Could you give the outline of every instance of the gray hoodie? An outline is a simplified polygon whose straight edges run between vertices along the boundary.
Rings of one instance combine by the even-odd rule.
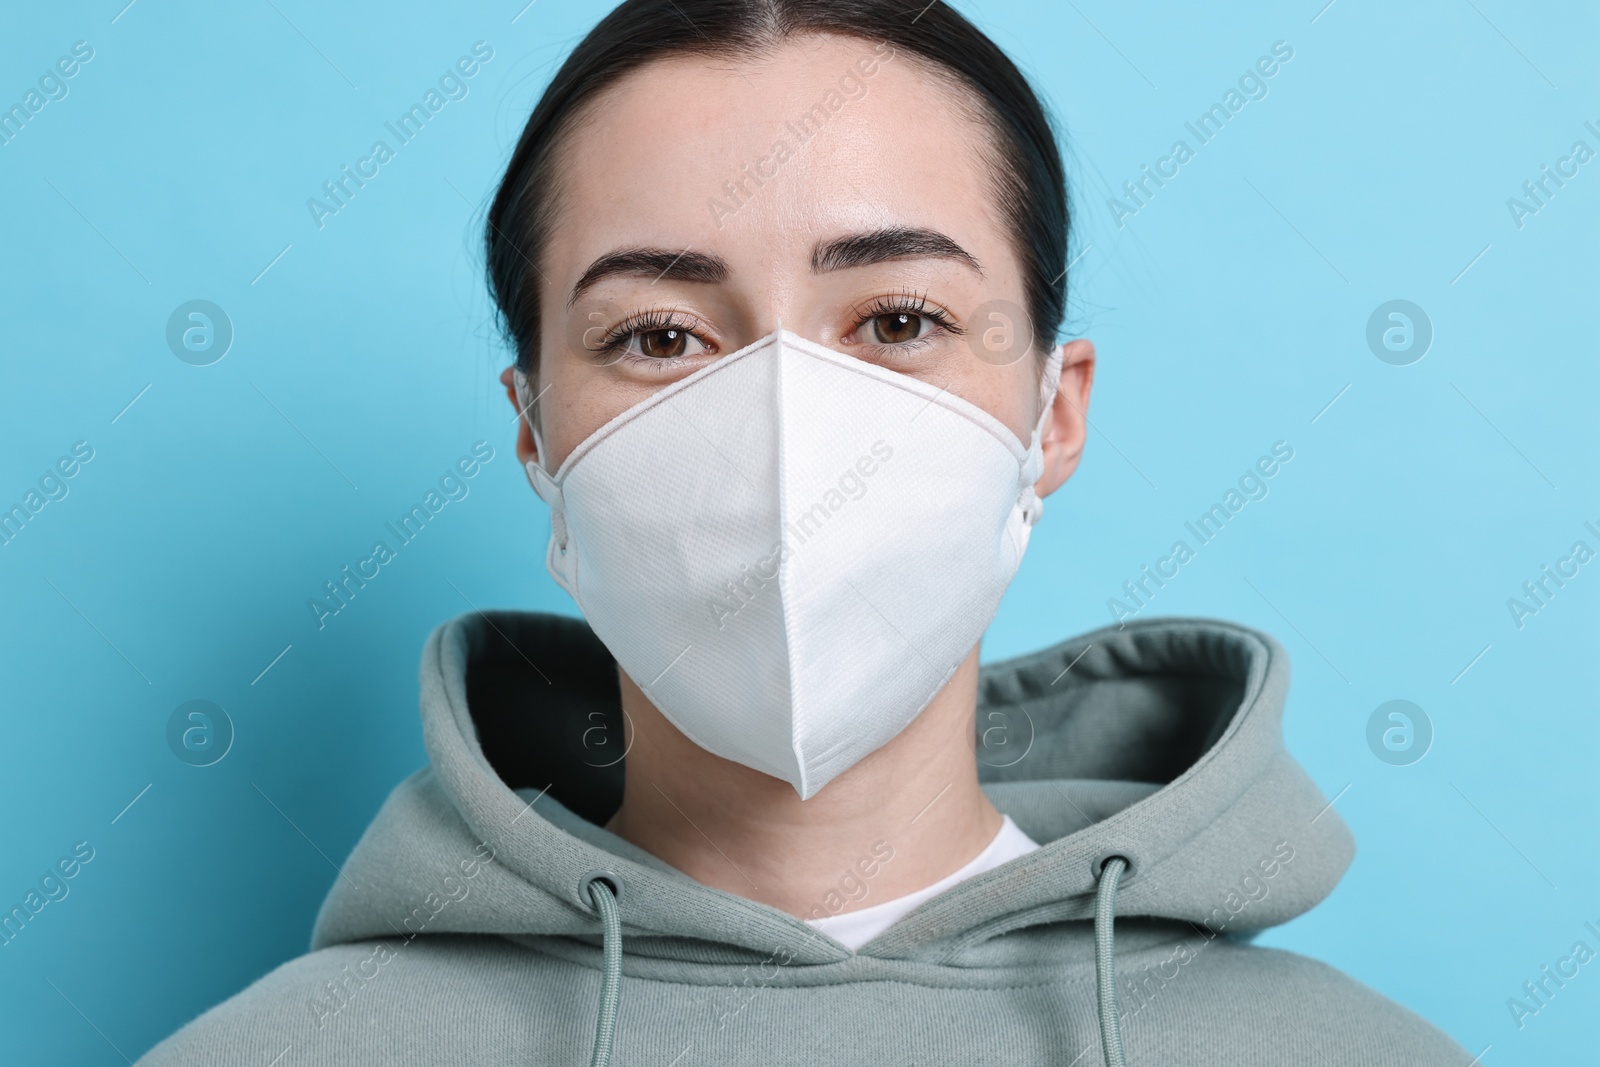
[[[978,713],[980,774],[990,800],[1043,847],[931,898],[856,953],[778,909],[701,885],[600,827],[621,800],[619,694],[613,659],[581,619],[505,611],[460,617],[431,635],[421,669],[421,709],[429,765],[399,784],[354,849],[321,909],[309,954],[287,962],[150,1050],[140,1065],[587,1064],[598,1041],[613,1041],[612,1063],[641,1067],[741,1064],[1098,1064],[1105,1062],[1098,981],[1116,983],[1115,1024],[1129,1064],[1469,1064],[1469,1053],[1419,1017],[1325,964],[1247,943],[1252,933],[1307,912],[1332,890],[1354,854],[1350,831],[1282,744],[1280,718],[1289,674],[1284,650],[1269,636],[1225,621],[1156,619],[1095,632],[981,670]],[[894,852],[893,828],[817,907],[832,913],[863,893]],[[1098,872],[1111,854],[1131,865],[1109,894]],[[587,888],[598,877],[615,893],[615,909]]]

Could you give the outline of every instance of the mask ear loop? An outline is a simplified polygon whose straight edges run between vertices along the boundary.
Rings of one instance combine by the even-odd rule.
[[[513,373],[520,411],[519,417],[526,420],[529,426],[537,454],[537,462],[542,465],[544,458],[547,454],[537,421],[534,416],[534,408],[538,398],[528,399],[528,393],[530,386],[526,376],[519,369]]]
[[[1047,359],[1039,389],[1040,412],[1030,438],[1028,452],[1020,473],[1021,482],[1018,502],[1022,510],[1022,520],[1030,527],[1042,516],[1043,502],[1032,487],[1043,472],[1042,439],[1044,427],[1050,416],[1064,358],[1064,345],[1056,345]]]
[[[1024,478],[1030,484],[1042,474],[1042,456],[1038,454],[1042,444],[1043,431],[1052,411],[1055,395],[1059,385],[1060,374],[1064,358],[1064,345],[1057,345],[1052,350],[1046,362],[1039,387],[1040,410],[1029,440],[1029,456]]]
[[[525,472],[533,489],[550,508],[553,539],[552,550],[565,556],[568,543],[568,532],[564,514],[564,502],[561,488],[544,465],[548,453],[533,410],[538,398],[527,399],[528,384],[526,379],[519,370],[516,374],[517,394],[522,413],[520,417],[527,420],[537,455],[525,464]]]
[[[1041,412],[1035,431],[1036,436],[1042,436],[1043,426],[1051,411],[1055,395],[1059,387],[1060,374],[1064,360],[1064,343],[1055,346],[1046,362],[1046,367],[1040,389]]]

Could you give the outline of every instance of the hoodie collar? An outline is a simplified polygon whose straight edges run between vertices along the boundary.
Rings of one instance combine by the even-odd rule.
[[[1043,847],[928,900],[860,953],[939,962],[1013,930],[1093,916],[1096,861],[1114,852],[1133,862],[1116,907],[1120,916],[1152,916],[1254,931],[1308,911],[1331,891],[1354,854],[1348,829],[1282,744],[1281,717],[1288,676],[1286,656],[1272,637],[1235,624],[1203,619],[1153,619],[1095,631],[980,670],[978,729],[1005,731],[1001,744],[980,743],[980,777],[991,800]],[[399,786],[362,839],[322,908],[313,942],[316,946],[395,932],[423,893],[474,851],[493,853],[479,892],[432,913],[428,932],[588,935],[596,928],[592,907],[580,894],[587,877],[602,869],[621,879],[624,929],[669,956],[691,942],[764,952],[776,944],[794,946],[794,963],[825,963],[850,957],[850,951],[775,908],[701,885],[600,828],[621,798],[620,707],[614,660],[582,620],[542,613],[491,612],[462,616],[437,628],[425,646],[420,705],[430,766]],[[1275,856],[1269,892],[1255,891]],[[531,806],[513,790],[543,791]]]

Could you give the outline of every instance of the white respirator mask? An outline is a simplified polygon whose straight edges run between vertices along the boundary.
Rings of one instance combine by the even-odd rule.
[[[935,386],[779,330],[665,387],[612,419],[577,446],[552,475],[539,464],[549,454],[534,429],[539,459],[525,465],[532,486],[552,511],[547,567],[630,678],[677,729],[709,752],[787,781],[806,799],[908,726],[944,686],[984,633],[1020,563],[1043,504],[1032,488],[1043,470],[1041,439],[1064,352],[1054,348],[1039,388],[1041,413],[1026,446],[994,415]]]

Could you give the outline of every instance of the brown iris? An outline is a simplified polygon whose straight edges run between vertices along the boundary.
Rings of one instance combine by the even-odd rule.
[[[900,312],[882,314],[872,317],[873,331],[880,343],[896,344],[914,340],[918,337],[920,329],[920,315]]]
[[[684,354],[687,344],[688,335],[686,331],[675,329],[660,329],[643,332],[639,335],[638,342],[641,353],[650,358],[666,359],[675,358]]]

